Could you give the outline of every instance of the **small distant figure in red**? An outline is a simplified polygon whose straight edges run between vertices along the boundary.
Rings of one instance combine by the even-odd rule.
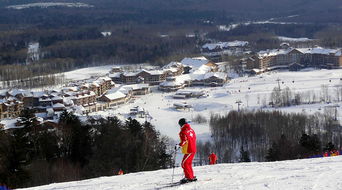
[[[118,175],[123,175],[124,173],[122,169],[121,169],[118,171]]]
[[[208,158],[209,158],[209,164],[212,165],[213,165],[217,163],[217,157],[215,153],[211,153]]]

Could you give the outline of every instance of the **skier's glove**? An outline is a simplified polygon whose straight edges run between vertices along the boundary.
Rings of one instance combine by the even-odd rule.
[[[177,151],[182,147],[178,144],[176,144],[175,147],[175,151]]]

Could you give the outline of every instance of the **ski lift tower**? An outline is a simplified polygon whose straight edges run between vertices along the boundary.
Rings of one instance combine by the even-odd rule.
[[[337,121],[337,108],[340,107],[338,104],[333,105],[326,106],[324,107],[329,108],[334,109],[334,120]]]
[[[277,80],[276,81],[278,82],[278,86],[279,92],[281,90],[280,83],[281,79],[277,78]]]
[[[240,106],[242,103],[242,101],[240,100],[238,100],[235,102],[238,106],[238,112],[240,112]]]
[[[337,108],[340,107],[338,104],[336,104],[332,106],[334,108],[335,114],[335,121],[337,121]]]

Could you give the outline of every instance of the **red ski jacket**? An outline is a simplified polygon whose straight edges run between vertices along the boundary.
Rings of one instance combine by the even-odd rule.
[[[211,165],[214,164],[216,164],[217,158],[217,156],[213,153],[209,155],[209,160]]]
[[[181,128],[181,130],[179,134],[181,142],[179,144],[182,148],[182,153],[184,154],[195,153],[196,151],[196,135],[193,129],[191,128],[189,124],[184,124]]]

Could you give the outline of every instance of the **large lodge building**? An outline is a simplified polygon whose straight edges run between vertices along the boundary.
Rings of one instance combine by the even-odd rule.
[[[340,49],[327,49],[319,47],[311,48],[292,48],[286,45],[282,47],[284,48],[262,51],[258,52],[257,54],[247,59],[246,64],[246,70],[257,72],[262,72],[270,70],[278,69],[283,68],[288,68],[291,70],[297,70],[301,68],[307,67],[326,68],[330,69],[339,68],[342,66],[342,54]]]

